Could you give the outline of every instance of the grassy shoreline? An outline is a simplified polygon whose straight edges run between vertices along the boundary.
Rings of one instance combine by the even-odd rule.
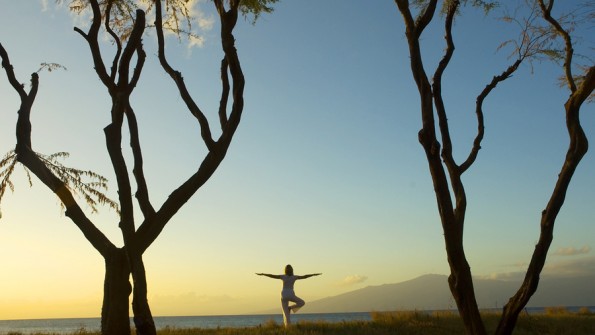
[[[371,312],[372,321],[346,321],[337,323],[319,322],[299,322],[287,329],[271,320],[265,324],[253,327],[204,329],[200,328],[184,328],[166,327],[157,331],[158,335],[271,335],[275,334],[294,335],[357,335],[361,334],[370,335],[419,335],[423,334],[448,335],[460,334],[464,333],[462,321],[457,313],[450,311],[440,311],[429,313],[421,311],[399,311],[395,312]],[[595,314],[587,309],[576,312],[571,312],[564,308],[551,307],[539,314],[521,313],[514,335],[588,335],[595,334]],[[498,323],[501,314],[496,312],[483,312],[482,316],[488,332],[493,333]],[[82,329],[70,335],[100,335],[100,333],[88,331]],[[36,333],[30,335],[60,335],[55,333]],[[25,335],[18,332],[10,332],[5,335]]]

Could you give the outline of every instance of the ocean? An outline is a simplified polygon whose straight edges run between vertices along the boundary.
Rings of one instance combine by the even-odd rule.
[[[281,314],[272,314],[270,315],[234,315],[212,316],[188,316],[166,317],[154,317],[157,329],[161,329],[166,327],[185,328],[220,328],[230,327],[234,328],[245,327],[251,327],[265,324],[273,321],[278,324],[282,324],[283,320]],[[16,332],[23,334],[32,334],[42,332],[60,334],[71,334],[82,329],[89,331],[100,331],[100,318],[68,318],[66,319],[40,319],[18,320],[0,320],[0,335],[4,335]],[[358,312],[356,313],[331,313],[309,314],[292,314],[292,322],[309,321],[341,322],[344,321],[368,321],[372,319],[369,312]]]
[[[211,316],[188,316],[154,317],[155,322],[158,329],[162,329],[166,327],[179,328],[226,328],[253,327],[272,322],[279,324],[283,323],[281,314],[265,314],[261,315],[233,315]],[[57,334],[72,334],[82,329],[89,331],[100,331],[100,318],[66,318],[64,319],[39,319],[17,320],[0,320],[0,335],[6,335],[10,333],[32,334],[41,332]],[[352,313],[340,313],[292,314],[292,322],[308,321],[313,322],[321,321],[333,323],[347,321],[371,321],[371,314],[367,312],[356,312]],[[525,311],[531,314],[545,312],[545,308],[537,307],[527,307]],[[578,312],[581,307],[565,307],[568,311]],[[588,306],[590,312],[595,312],[595,306]],[[502,311],[499,309],[485,309],[493,311]]]

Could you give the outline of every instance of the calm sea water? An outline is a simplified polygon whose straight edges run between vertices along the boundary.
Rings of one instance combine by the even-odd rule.
[[[203,328],[232,327],[236,328],[243,327],[251,327],[261,325],[273,321],[279,324],[283,323],[281,314],[276,314],[272,315],[237,315],[215,316],[194,316],[172,317],[154,317],[158,330],[167,326],[178,328]],[[69,319],[49,319],[27,320],[0,320],[0,334],[5,335],[11,332],[18,332],[24,334],[29,334],[43,332],[61,334],[71,334],[81,329],[89,331],[99,331],[100,327],[100,318],[71,318]],[[366,312],[360,313],[333,313],[311,314],[298,314],[292,315],[292,322],[307,321],[320,321],[331,322],[354,321],[366,321],[371,320],[370,313]]]
[[[252,327],[265,324],[273,321],[279,325],[283,322],[281,314],[274,314],[270,315],[237,315],[215,316],[194,316],[172,317],[155,317],[155,322],[158,329],[167,327],[184,328],[205,328],[230,327],[234,328],[245,327]],[[100,318],[71,318],[69,319],[49,319],[27,320],[0,320],[0,335],[4,335],[14,332],[25,334],[31,334],[41,332],[59,334],[71,334],[82,329],[89,331],[100,331]],[[371,321],[371,316],[369,312],[359,312],[355,313],[331,313],[309,314],[298,314],[292,315],[292,322],[307,321],[315,322],[319,321],[330,322],[357,321]],[[525,310],[529,313],[542,313],[546,310],[542,308],[530,307]],[[566,307],[569,311],[577,312],[581,307]],[[595,306],[589,306],[590,311],[595,313]]]

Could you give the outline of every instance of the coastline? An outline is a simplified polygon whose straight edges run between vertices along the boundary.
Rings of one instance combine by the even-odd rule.
[[[154,318],[158,330],[185,329],[200,329],[204,330],[225,329],[242,329],[268,326],[283,325],[282,316],[278,314],[227,315],[205,316],[158,316]],[[100,329],[100,318],[66,318],[62,319],[0,320],[0,335],[13,334],[53,334],[98,334]],[[422,318],[426,317],[430,318],[436,315],[441,316],[447,315],[453,318],[459,318],[456,310],[417,310],[415,311],[380,311],[345,313],[299,313],[291,316],[296,324],[326,324],[330,325],[345,324],[372,323],[387,315],[396,315],[400,318],[404,315],[414,314]],[[568,306],[564,307],[527,307],[521,316],[529,319],[541,316],[580,315],[586,315],[592,320],[595,328],[595,306]],[[502,310],[493,308],[481,310],[486,315],[498,315]]]

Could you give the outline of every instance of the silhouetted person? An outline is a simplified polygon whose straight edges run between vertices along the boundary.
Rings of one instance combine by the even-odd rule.
[[[321,273],[302,275],[294,275],[292,266],[288,264],[285,268],[285,275],[277,275],[262,273],[256,273],[257,275],[269,277],[275,279],[281,279],[283,282],[283,288],[281,294],[281,302],[283,313],[285,326],[290,325],[290,314],[292,310],[295,314],[305,304],[304,300],[296,296],[294,290],[294,284],[296,280],[309,278],[310,277],[321,275]],[[289,306],[289,302],[294,302],[296,305]]]

